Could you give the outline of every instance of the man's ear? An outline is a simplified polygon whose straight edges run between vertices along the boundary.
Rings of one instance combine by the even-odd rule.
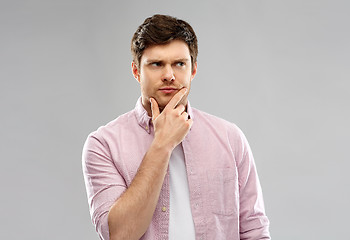
[[[197,62],[195,62],[192,69],[191,80],[192,81],[195,76],[197,72]]]
[[[131,65],[132,69],[132,73],[135,79],[136,79],[139,83],[140,81],[139,69],[137,65],[133,60]]]

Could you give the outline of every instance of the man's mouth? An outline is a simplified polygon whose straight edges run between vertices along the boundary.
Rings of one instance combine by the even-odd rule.
[[[177,88],[169,87],[162,87],[164,88],[160,88],[159,90],[164,93],[167,94],[172,93],[176,91],[178,91],[178,89]]]

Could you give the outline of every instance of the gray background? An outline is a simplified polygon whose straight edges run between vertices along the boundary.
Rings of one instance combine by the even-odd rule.
[[[1,116],[0,132],[1,170],[0,239],[98,239],[90,220],[81,167],[81,151],[87,134],[121,114],[133,108],[139,93],[139,85],[131,76],[129,43],[133,33],[145,18],[156,13],[170,14],[186,20],[194,27],[199,39],[198,73],[192,84],[191,102],[193,106],[236,123],[246,134],[254,153],[264,194],[266,210],[271,222],[271,234],[274,239],[294,240],[299,239],[349,239],[349,208],[350,194],[348,170],[349,166],[349,140],[350,64],[349,1],[337,1],[212,1],[91,1],[68,0],[44,1],[0,1],[0,102]]]

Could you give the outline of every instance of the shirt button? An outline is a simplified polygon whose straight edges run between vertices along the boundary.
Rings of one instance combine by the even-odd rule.
[[[167,209],[164,205],[161,210],[162,210],[164,213]]]
[[[147,126],[145,128],[148,132],[149,127]]]

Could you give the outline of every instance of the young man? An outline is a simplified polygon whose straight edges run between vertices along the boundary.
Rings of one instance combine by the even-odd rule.
[[[83,149],[83,169],[92,220],[101,239],[173,239],[177,240],[204,239],[236,240],[243,239],[270,239],[268,227],[269,221],[265,214],[262,194],[252,154],[247,141],[240,129],[231,123],[198,110],[191,107],[187,99],[191,86],[191,82],[197,71],[197,39],[192,27],[186,22],[166,15],[155,15],[145,20],[139,27],[132,38],[131,50],[133,55],[132,71],[141,88],[141,96],[137,101],[135,109],[121,116],[89,135]]]

